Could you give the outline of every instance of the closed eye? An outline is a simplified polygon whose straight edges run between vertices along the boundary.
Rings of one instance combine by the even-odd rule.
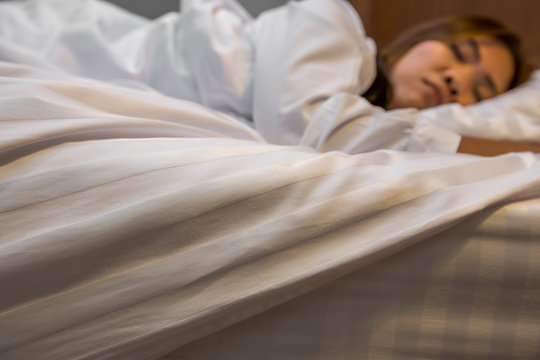
[[[473,96],[476,102],[480,102],[480,101],[484,100],[483,96],[481,95],[479,90],[478,88],[474,88],[473,91]]]
[[[498,93],[492,78],[489,75],[485,74],[481,76],[473,90],[473,96],[477,102],[496,96]]]

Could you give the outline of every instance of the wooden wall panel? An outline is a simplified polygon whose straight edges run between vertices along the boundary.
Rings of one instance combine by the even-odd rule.
[[[540,69],[540,1],[536,0],[350,0],[358,10],[363,19],[366,32],[375,40],[379,47],[384,46],[401,31],[411,25],[435,17],[453,14],[476,14],[489,16],[497,19],[505,23],[521,35],[524,41],[525,47],[534,65]]]

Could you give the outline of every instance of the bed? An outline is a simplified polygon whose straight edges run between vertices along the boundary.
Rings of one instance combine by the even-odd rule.
[[[5,39],[1,42],[0,131],[0,359],[345,359],[537,358],[540,354],[540,220],[540,157],[532,153],[514,153],[488,158],[438,150],[442,146],[452,147],[459,134],[474,135],[489,128],[492,138],[537,139],[539,117],[536,109],[540,95],[536,78],[500,98],[467,109],[454,105],[421,112],[410,110],[361,116],[373,135],[393,120],[404,136],[387,148],[358,150],[364,142],[349,142],[355,153],[312,146],[271,144],[247,122],[194,101],[163,93],[147,83],[130,79],[105,79],[66,71]],[[122,14],[125,26],[147,22],[100,2],[84,2]],[[429,125],[450,137],[449,143],[431,142]],[[327,146],[326,138],[316,138],[317,145]],[[172,16],[148,26],[154,29]]]

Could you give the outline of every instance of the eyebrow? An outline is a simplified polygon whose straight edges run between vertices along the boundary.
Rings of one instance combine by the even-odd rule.
[[[479,62],[481,59],[478,42],[473,38],[468,38],[467,41],[468,43],[471,47],[473,51],[473,55],[474,59],[475,62]]]

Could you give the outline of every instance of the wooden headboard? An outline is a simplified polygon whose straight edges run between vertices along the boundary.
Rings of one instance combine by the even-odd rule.
[[[501,21],[513,29],[522,36],[526,52],[530,56],[531,62],[536,68],[540,68],[540,1],[529,0],[402,0],[350,0],[362,17],[367,34],[374,39],[379,47],[383,47],[404,29],[414,24],[436,17],[454,14],[473,14],[489,16]]]

